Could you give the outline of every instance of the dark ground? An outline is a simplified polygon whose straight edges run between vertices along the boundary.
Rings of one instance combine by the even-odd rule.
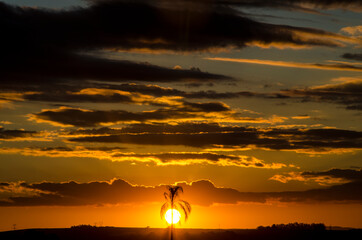
[[[219,230],[203,229],[176,229],[174,240],[232,240],[236,239],[251,240],[305,240],[324,239],[355,240],[362,239],[362,229],[336,230],[309,230],[261,229],[227,230],[223,229]],[[76,227],[60,229],[31,229],[11,231],[4,232],[0,232],[0,239],[3,240],[33,239],[40,240],[79,240],[81,239],[92,240],[169,240],[169,234],[168,229],[142,228],[126,228],[104,227],[98,227],[84,226],[82,227]]]

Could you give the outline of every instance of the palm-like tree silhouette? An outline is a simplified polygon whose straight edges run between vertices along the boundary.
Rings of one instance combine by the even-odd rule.
[[[166,186],[168,191],[163,193],[166,200],[166,202],[162,205],[160,213],[161,217],[161,219],[165,219],[165,214],[168,209],[175,209],[182,213],[183,217],[184,215],[184,219],[186,222],[191,211],[191,205],[187,202],[183,200],[179,199],[179,194],[183,192],[183,188],[180,186],[173,186],[169,185],[167,186]],[[171,231],[170,239],[173,240],[173,230],[174,226],[173,219],[173,210],[172,213],[172,217],[171,215],[172,222],[170,227]]]

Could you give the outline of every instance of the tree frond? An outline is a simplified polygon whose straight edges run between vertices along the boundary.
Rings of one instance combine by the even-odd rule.
[[[188,202],[181,200],[179,200],[176,205],[180,207],[181,208],[184,215],[184,218],[186,222],[191,211],[191,206]]]
[[[165,214],[168,209],[169,209],[169,204],[170,206],[169,202],[167,202],[163,204],[161,208],[160,213],[161,219],[164,219]]]
[[[164,192],[164,196],[167,201],[169,201],[170,198],[168,193],[166,192]]]
[[[174,198],[178,197],[180,193],[183,193],[183,188],[180,186],[174,186],[172,190],[174,191],[172,191]]]
[[[191,206],[187,201],[181,200],[179,201],[182,202],[185,207],[189,213],[190,213],[192,209],[191,210]]]
[[[184,206],[180,203],[176,204],[181,208],[184,216],[185,222],[187,221],[188,217],[189,214],[187,209],[184,207],[186,206]]]

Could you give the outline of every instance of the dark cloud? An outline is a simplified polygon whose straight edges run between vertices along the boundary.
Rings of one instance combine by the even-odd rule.
[[[173,120],[189,118],[190,119],[198,117],[203,113],[229,112],[230,108],[223,103],[217,102],[200,103],[180,102],[179,106],[176,106],[172,108],[163,108],[151,111],[133,112],[122,110],[86,110],[71,108],[64,108],[45,110],[39,113],[33,114],[31,118],[37,121],[45,121],[54,124],[70,125],[84,127],[92,127],[107,123],[114,124],[118,123],[135,122],[158,121],[175,119]]]
[[[300,150],[315,149],[321,151],[327,151],[331,149],[358,148],[362,147],[360,140],[356,142],[349,139],[338,140],[324,139],[321,137],[317,140],[309,140],[305,134],[303,140],[297,141],[292,141],[286,137],[273,139],[269,138],[261,138],[256,134],[239,132],[241,133],[213,133],[191,134],[153,134],[131,135],[130,134],[118,135],[74,138],[69,140],[73,142],[93,142],[116,143],[150,145],[181,145],[202,148],[210,147],[218,145],[229,147],[243,147],[254,146],[257,148],[263,148],[277,150]]]
[[[186,99],[229,99],[245,97],[252,97],[266,99],[298,99],[304,101],[310,101],[325,102],[345,105],[348,110],[362,110],[362,81],[359,79],[354,79],[344,82],[305,88],[291,89],[285,89],[278,92],[262,93],[246,91],[232,92],[200,91],[188,92],[172,88],[167,88],[156,85],[146,85],[142,84],[126,83],[118,85],[106,84],[93,84],[88,87],[92,88],[85,88],[85,86],[59,85],[55,85],[48,89],[36,89],[38,88],[26,85],[27,91],[38,91],[35,93],[23,93],[22,98],[31,101],[60,102],[83,102],[106,103],[112,103],[143,104],[159,106],[169,106],[170,102],[146,98],[142,99],[142,96],[133,94],[143,94],[148,96],[161,97],[180,97]],[[25,88],[10,84],[4,90],[23,92]],[[188,103],[180,99],[173,102],[178,102],[192,109],[193,103]],[[212,104],[204,104],[197,107],[200,111],[204,108],[209,107],[210,112],[212,109]],[[224,108],[219,102],[217,105],[213,104],[215,108]]]
[[[267,163],[262,160],[250,156],[214,153],[210,152],[171,152],[149,153],[140,153],[126,152],[127,148],[117,147],[84,147],[78,146],[73,148],[69,147],[38,147],[16,148],[4,148],[0,149],[0,153],[17,153],[28,156],[38,156],[70,158],[76,157],[79,158],[94,158],[104,160],[131,162],[134,163],[146,162],[155,166],[176,165],[186,166],[184,165],[206,164],[222,166],[247,167],[256,168],[277,169],[287,167],[287,165],[282,163]]]
[[[327,171],[317,172],[303,172],[302,171],[301,176],[306,177],[321,177],[319,176],[325,177],[338,178],[350,181],[362,181],[362,170],[344,169],[331,169]]]
[[[31,190],[37,191],[37,195],[26,197],[11,197],[5,201],[0,201],[0,206],[47,206],[58,205],[62,206],[83,205],[101,205],[106,204],[129,203],[152,202],[163,201],[163,193],[166,189],[164,185],[152,187],[148,187],[132,185],[125,181],[120,179],[116,179],[111,182],[101,182],[79,183],[74,182],[56,183],[48,182],[29,184],[24,183],[20,186]],[[180,185],[184,187],[185,197],[191,204],[206,205],[210,205],[213,203],[235,203],[238,201],[251,201],[262,202],[266,200],[261,197],[241,193],[234,189],[224,188],[217,188],[210,182],[205,180],[194,182],[190,185],[182,183]]]
[[[0,3],[0,11],[2,18],[3,37],[0,41],[2,54],[1,76],[3,84],[9,83],[14,84],[18,83],[47,84],[58,81],[71,80],[69,81],[84,80],[121,81],[130,80],[153,81],[166,81],[197,80],[207,81],[211,79],[230,79],[225,76],[192,70],[172,69],[156,66],[146,63],[139,63],[122,60],[111,60],[84,54],[94,50],[118,47],[129,48],[132,42],[138,42],[138,46],[142,46],[142,42],[154,41],[155,36],[148,36],[154,29],[148,29],[151,31],[145,31],[148,27],[142,19],[149,17],[152,22],[157,18],[157,9],[145,4],[118,3],[113,6],[106,4],[101,4],[88,8],[77,8],[66,11],[57,11],[41,9],[16,7]],[[138,36],[144,31],[146,37]]]
[[[117,85],[109,85],[108,88],[115,89],[124,91],[135,92],[143,94],[150,95],[158,97],[167,96],[178,96],[187,98],[192,99],[221,99],[236,98],[244,96],[250,96],[259,95],[256,93],[244,91],[240,92],[216,92],[212,90],[204,91],[200,91],[188,92],[172,88],[167,88],[156,85],[149,85],[129,83]],[[194,83],[198,86],[200,84]]]
[[[248,128],[242,127],[228,127],[222,126],[216,123],[201,123],[183,122],[176,125],[164,124],[165,123],[145,124],[131,124],[125,127],[117,129],[105,127],[101,128],[93,129],[82,129],[72,130],[66,133],[69,135],[105,135],[127,133],[200,133],[205,132],[212,133],[216,133],[232,131],[251,131],[253,130]]]
[[[108,123],[114,124],[118,123],[135,121],[140,122],[160,120],[174,119],[181,118],[191,118],[197,116],[191,113],[179,112],[176,110],[171,110],[163,109],[147,112],[137,112],[137,113],[121,110],[112,110],[108,111],[98,110],[84,110],[68,108],[64,108],[57,110],[46,110],[36,114],[34,116],[36,120],[45,121],[51,123],[84,127],[92,127],[97,126],[101,124]]]
[[[158,105],[161,103],[160,102],[152,101],[152,99],[144,99],[143,102],[140,96],[130,94],[141,94],[158,97],[179,97],[191,99],[227,99],[243,97],[249,97],[253,96],[257,97],[261,97],[266,94],[260,94],[246,91],[240,92],[218,92],[210,90],[206,91],[187,92],[172,88],[167,88],[156,85],[149,85],[130,83],[126,83],[118,85],[104,84],[90,84],[90,88],[82,88],[81,86],[63,85],[59,85],[53,86],[55,89],[36,89],[30,86],[26,86],[27,91],[38,91],[34,92],[24,93],[22,98],[29,101],[58,102],[82,102],[105,103],[138,103]],[[8,86],[7,90],[23,92],[23,88]],[[133,98],[138,97],[138,101]],[[118,92],[120,91],[126,91],[124,92]]]
[[[266,44],[273,43],[315,46],[337,46],[333,39],[317,40],[318,36],[335,37],[339,35],[315,29],[295,27],[262,23],[241,16],[239,12],[224,4],[214,6],[213,4],[203,5],[199,8],[191,8],[186,5],[163,4],[159,1],[98,1],[87,8],[78,8],[67,11],[55,11],[40,9],[13,7],[4,3],[0,4],[0,10],[4,18],[3,27],[4,38],[2,38],[3,45],[3,56],[7,58],[9,66],[15,62],[24,67],[26,63],[32,63],[29,67],[24,69],[32,73],[37,72],[32,67],[48,62],[53,63],[63,63],[58,69],[54,65],[49,71],[57,70],[58,75],[63,73],[62,67],[70,70],[62,74],[87,75],[77,69],[90,63],[93,67],[98,64],[109,69],[118,65],[118,61],[105,61],[75,54],[77,52],[104,49],[130,49],[134,48],[165,49],[180,51],[206,50],[210,48],[231,46],[242,47],[247,43],[257,41]],[[97,77],[99,73],[108,74],[100,68],[93,69],[88,68]],[[305,33],[312,34],[315,38],[308,38],[296,37],[296,35]],[[47,72],[46,64],[42,69]],[[21,61],[17,58],[22,55]]]
[[[149,187],[133,185],[121,179],[117,179],[110,182],[93,182],[85,183],[69,182],[57,183],[49,182],[26,184],[28,183],[2,183],[0,189],[14,192],[20,187],[27,190],[30,196],[12,197],[0,200],[0,206],[54,206],[97,205],[127,203],[154,202],[163,201],[163,193],[166,189],[164,185]],[[208,206],[214,204],[220,203],[229,204],[235,204],[239,202],[255,202],[264,203],[269,200],[277,200],[283,202],[313,202],[322,203],[326,202],[359,203],[362,201],[362,195],[360,190],[362,186],[362,181],[360,171],[354,170],[349,170],[342,175],[352,175],[353,177],[346,177],[353,180],[352,182],[318,189],[314,189],[303,191],[267,192],[242,192],[232,188],[216,187],[213,183],[208,180],[201,180],[193,182],[189,184],[182,182],[177,184],[183,187],[184,191],[184,197],[192,204]]]
[[[293,11],[300,11],[312,13],[319,13],[312,8],[327,9],[341,9],[352,10],[357,11],[362,9],[362,4],[360,0],[309,0],[195,0],[178,0],[174,1],[166,0],[159,0],[156,2],[164,3],[171,2],[180,4],[185,3],[197,5],[201,5],[205,4],[210,5],[212,4],[217,5],[225,5],[245,7],[260,8],[276,8]],[[116,2],[122,0],[85,0],[90,3],[111,2]]]
[[[153,101],[149,99],[135,101],[129,93],[136,94],[142,94],[157,97],[181,97],[187,99],[227,99],[245,97],[252,97],[268,99],[300,99],[304,101],[310,101],[327,102],[346,105],[346,109],[362,110],[361,102],[362,82],[358,79],[348,81],[339,83],[311,87],[307,88],[291,89],[284,89],[279,92],[261,93],[247,91],[235,92],[228,92],[202,91],[188,92],[172,88],[167,88],[156,85],[146,85],[142,84],[126,83],[118,85],[106,84],[92,84],[92,90],[96,93],[90,93],[84,90],[89,90],[89,88],[76,87],[72,86],[64,86],[55,85],[55,89],[51,91],[46,91],[39,93],[24,93],[23,98],[27,100],[36,101],[67,102],[86,102],[133,103],[152,104],[158,106],[163,104],[159,101]],[[121,93],[116,91],[124,91],[127,93]],[[223,108],[219,104],[217,108]],[[168,105],[165,101],[164,106]],[[35,89],[27,89],[35,91]],[[206,107],[206,103],[202,106]],[[17,89],[21,91],[24,89]]]
[[[237,4],[241,6],[255,5],[256,6],[285,5],[285,1],[276,1],[271,4],[263,1],[256,3],[248,1],[209,1],[187,2],[179,1],[173,4],[168,1],[94,1],[86,8],[79,7],[66,10],[55,10],[18,7],[0,3],[1,26],[3,36],[0,40],[1,59],[0,76],[2,80],[0,84],[2,90],[46,90],[42,92],[56,91],[53,97],[43,93],[25,95],[27,100],[60,101],[66,97],[60,93],[68,85],[79,89],[81,84],[88,86],[90,80],[113,82],[136,81],[167,82],[184,81],[188,83],[227,80],[232,80],[227,76],[203,72],[195,67],[189,70],[166,68],[145,63],[103,58],[98,54],[107,55],[103,50],[114,51],[127,51],[140,48],[152,51],[164,50],[171,51],[207,51],[211,49],[236,47],[241,48],[247,45],[254,45],[270,46],[270,45],[299,47],[310,46],[341,46],[341,41],[349,41],[347,37],[317,29],[296,27],[258,22],[249,18],[233,8]],[[191,98],[228,98],[232,93],[222,94],[211,92],[186,93]],[[84,102],[92,100],[89,96],[72,96],[69,100]],[[113,96],[107,99],[103,98],[103,102],[124,101],[123,97]],[[325,6],[336,5],[336,2],[322,2],[318,4],[309,1],[310,4]],[[294,5],[302,2],[288,2],[288,5]],[[338,3],[339,7],[351,4]],[[189,6],[198,3],[200,7]],[[235,97],[240,93],[233,93]]]
[[[125,128],[117,130],[103,128],[101,131],[108,134],[103,136],[92,136],[91,134],[98,130],[83,130],[72,132],[70,134],[89,134],[89,136],[68,139],[72,142],[93,142],[122,143],[148,145],[181,145],[202,148],[217,146],[230,147],[250,147],[263,148],[277,150],[300,150],[304,151],[313,150],[323,152],[332,149],[362,148],[362,132],[356,131],[336,129],[288,129],[268,128],[234,127],[223,126],[216,124],[212,124],[202,123],[198,124],[190,123],[181,123],[178,125],[156,124],[143,124],[131,125]]]
[[[181,108],[186,111],[197,112],[207,112],[205,113],[212,112],[219,112],[230,111],[230,107],[225,104],[220,102],[214,102],[200,103],[188,102],[184,102],[183,105],[185,105]]]
[[[9,61],[1,66],[2,74],[4,80],[3,84],[16,83],[26,83],[31,80],[33,85],[48,85],[52,82],[66,82],[71,80],[73,83],[81,81],[92,80],[115,82],[119,82],[133,80],[159,82],[167,82],[188,80],[201,81],[231,79],[225,76],[198,71],[166,68],[157,66],[147,63],[139,63],[122,60],[111,60],[82,55],[72,55],[70,56],[55,56],[54,59],[50,56],[34,62],[30,59],[22,67],[21,62],[16,64],[17,60]]]
[[[258,138],[255,133],[247,132],[241,132],[237,133],[233,132],[234,133],[200,133],[198,134],[182,133],[169,134],[165,133],[147,133],[135,135],[133,134],[125,134],[105,136],[91,137],[87,137],[73,138],[68,141],[75,142],[97,142],[120,143],[136,144],[147,145],[180,145],[203,148],[206,147],[210,147],[214,145],[243,146],[246,146],[258,142]],[[277,145],[279,144],[284,146],[287,145],[287,141],[279,140],[265,140],[265,142],[269,142],[271,146],[273,144]]]
[[[346,109],[357,110],[362,110],[362,82],[359,78],[359,80],[350,81],[333,84],[318,86],[302,89],[298,89],[282,90],[281,93],[287,96],[297,98],[302,98],[305,100],[327,102],[345,105]]]
[[[136,103],[133,101],[131,96],[118,93],[106,94],[87,94],[66,92],[57,90],[56,91],[39,93],[29,93],[24,95],[23,98],[26,100],[32,101],[55,102],[83,102],[104,103]]]
[[[26,139],[31,137],[38,136],[39,134],[38,132],[34,131],[16,130],[5,130],[4,128],[0,127],[0,141],[3,140],[9,140],[18,139],[16,140],[22,139]]]
[[[362,61],[362,53],[346,53],[341,56],[344,58],[353,60]]]
[[[359,190],[362,186],[362,181],[347,183],[346,184],[338,185],[323,189],[317,189],[309,190],[301,192],[294,191],[277,193],[269,194],[270,197],[274,197],[282,202],[356,202],[358,203],[362,201],[362,195]]]

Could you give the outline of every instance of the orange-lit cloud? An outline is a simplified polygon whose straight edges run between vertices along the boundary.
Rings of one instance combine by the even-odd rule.
[[[361,36],[362,34],[362,25],[357,25],[359,26],[350,26],[342,28],[340,31],[348,34],[354,36]]]
[[[232,110],[228,105],[222,102],[195,102],[163,100],[163,104],[171,104],[167,107],[148,111],[134,112],[123,110],[91,110],[78,108],[62,107],[55,109],[44,109],[38,113],[28,115],[29,119],[41,123],[48,123],[57,126],[66,126],[91,127],[103,125],[125,124],[136,123],[156,123],[174,121],[174,123],[179,123],[185,121],[213,121],[235,123],[267,123],[272,124],[284,122],[287,118],[285,117],[274,115],[268,118],[256,117],[250,117],[240,112]],[[161,104],[161,100],[157,103]],[[156,102],[157,100],[152,101]]]
[[[23,101],[22,94],[23,93],[9,92],[0,92],[0,109],[3,108],[13,108],[12,102],[17,101]],[[1,82],[0,85],[1,87]]]
[[[77,91],[74,91],[74,86],[70,86],[62,85],[58,87],[63,89],[63,91],[58,91],[55,89],[50,92],[45,89],[41,92],[36,92],[18,93],[22,100],[50,102],[80,102],[113,103],[139,103],[159,105],[165,105],[164,101],[173,101],[180,100],[184,98],[191,99],[228,99],[242,97],[250,97],[257,96],[259,94],[245,91],[237,92],[217,92],[212,90],[188,92],[168,87],[162,87],[157,85],[128,83],[124,83],[119,85],[111,84],[99,84],[98,87],[86,88],[81,88]],[[26,87],[18,89],[16,86],[9,86],[8,91],[16,91],[23,92]],[[190,83],[190,84],[199,86],[200,83]]]
[[[245,44],[251,46],[256,46],[262,48],[267,48],[274,47],[280,49],[284,49],[288,48],[297,49],[310,48],[314,46],[323,45],[333,47],[344,47],[345,43],[357,45],[362,45],[362,40],[358,38],[352,37],[348,37],[341,35],[328,32],[318,31],[314,31],[311,29],[293,29],[293,38],[294,42],[280,42],[276,41],[268,42],[256,41],[252,41]],[[308,43],[310,44],[299,44],[302,42]]]
[[[310,119],[311,117],[307,115],[301,115],[297,116],[293,116],[292,119],[299,120],[301,120]]]
[[[309,176],[302,172],[292,172],[283,175],[279,174],[275,175],[269,179],[271,180],[280,181],[278,182],[286,183],[292,181],[313,182],[315,182],[322,186],[327,186],[331,185],[342,184],[350,182],[350,181],[343,178],[332,177],[327,175],[317,176]]]
[[[138,104],[162,106],[166,106],[181,105],[182,96],[162,96],[156,97],[136,92],[131,92],[114,89],[96,88],[84,88],[79,91],[38,92],[32,93],[25,93],[23,96],[24,100],[36,101],[53,102],[81,102],[104,103],[115,103]]]
[[[124,152],[128,149],[117,147],[81,147],[79,146],[74,148],[68,147],[44,147],[8,148],[5,147],[0,149],[0,153],[5,154],[21,154],[27,156],[65,157],[71,158],[72,157],[95,158],[103,160],[135,162],[142,162],[153,163],[158,166],[179,165],[183,166],[187,165],[202,164],[207,164],[221,166],[249,167],[256,168],[277,169],[287,167],[287,165],[283,163],[267,163],[264,161],[251,156],[237,155],[230,155],[205,152],[167,152],[153,153],[139,154],[131,152]]]
[[[296,68],[313,69],[327,70],[344,71],[352,71],[361,72],[362,68],[358,66],[351,65],[345,64],[330,64],[308,63],[295,62],[277,61],[270,60],[252,59],[245,59],[225,58],[221,58],[216,57],[212,58],[206,58],[207,60],[220,61],[233,62],[242,63],[246,63],[264,65],[282,67]]]
[[[330,169],[330,170],[318,172],[292,172],[285,174],[277,174],[270,178],[270,180],[280,181],[278,182],[286,183],[290,181],[315,182],[323,186],[333,185],[337,185],[354,182],[361,182],[362,174],[362,170],[344,169]]]

